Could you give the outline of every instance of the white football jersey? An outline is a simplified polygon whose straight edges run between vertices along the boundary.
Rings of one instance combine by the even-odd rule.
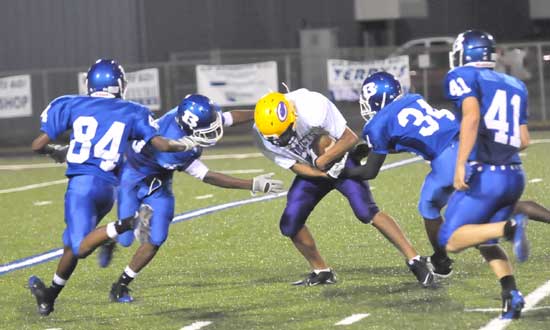
[[[322,94],[302,88],[284,95],[295,107],[297,117],[296,122],[296,137],[289,145],[284,147],[276,146],[266,140],[254,125],[254,136],[257,144],[265,156],[270,159],[283,168],[288,169],[293,166],[296,162],[305,163],[313,166],[310,154],[311,145],[315,138],[320,135],[327,134],[338,140],[345,131],[347,123],[343,116],[334,104]]]

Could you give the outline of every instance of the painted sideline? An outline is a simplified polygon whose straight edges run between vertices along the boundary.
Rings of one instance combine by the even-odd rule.
[[[258,197],[216,205],[186,212],[176,215],[173,219],[172,224],[181,222],[215,212],[240,206],[254,203],[261,202],[283,197],[287,195],[287,191],[282,193],[265,195]],[[46,252],[21,259],[19,259],[0,265],[0,276],[10,272],[44,263],[60,257],[62,254],[62,248],[51,250]],[[407,165],[416,162],[421,161],[422,157],[413,157],[382,166],[381,171],[383,171]]]

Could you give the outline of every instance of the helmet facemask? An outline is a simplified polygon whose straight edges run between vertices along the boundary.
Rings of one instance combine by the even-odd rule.
[[[210,124],[210,126],[206,128],[199,128],[193,129],[192,134],[193,139],[202,147],[210,147],[216,144],[223,136],[223,126],[222,117],[218,111],[216,114],[216,120]]]
[[[272,144],[276,146],[283,147],[287,146],[293,142],[296,138],[296,133],[294,127],[294,123],[291,123],[285,131],[279,136],[273,135],[269,136],[265,136],[266,140]]]

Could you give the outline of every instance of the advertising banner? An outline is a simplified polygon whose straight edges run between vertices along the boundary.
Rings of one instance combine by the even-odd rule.
[[[17,76],[13,76],[0,78],[0,118],[4,118],[27,117],[32,116],[32,103],[31,80],[31,75],[19,75]]]
[[[404,56],[394,57],[376,61],[366,62],[351,61],[335,59],[330,59],[327,61],[328,79],[328,88],[332,99],[336,101],[358,101],[361,86],[364,79],[371,74],[378,71],[386,71],[394,75],[401,83],[404,91],[410,90],[409,56]]]

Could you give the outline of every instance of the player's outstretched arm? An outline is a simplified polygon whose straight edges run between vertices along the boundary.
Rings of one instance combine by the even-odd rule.
[[[315,162],[316,167],[323,171],[327,169],[328,165],[332,163],[335,160],[340,158],[358,142],[358,137],[350,128],[346,126],[344,132],[340,138],[336,142],[333,147],[329,149],[322,155],[317,158]]]
[[[375,178],[378,174],[385,160],[386,156],[385,154],[380,154],[372,152],[368,155],[367,162],[365,165],[352,168],[345,168],[339,178],[347,178],[359,180],[371,180]]]
[[[267,193],[278,193],[284,191],[283,182],[279,180],[272,179],[273,173],[265,174],[257,176],[252,179],[242,179],[209,170],[203,179],[203,182],[223,188],[229,188],[250,190],[254,193],[258,192]]]
[[[33,140],[31,147],[33,151],[40,154],[44,154],[48,155],[57,162],[61,163],[65,162],[68,149],[68,145],[64,145],[52,144],[50,143],[51,141],[47,134],[42,133]]]
[[[190,137],[186,136],[178,140],[174,140],[165,138],[161,136],[155,136],[150,140],[152,145],[158,150],[164,152],[175,152],[186,151],[190,150],[198,145],[198,143]]]
[[[459,147],[455,170],[454,183],[454,188],[458,190],[465,190],[469,188],[465,181],[465,175],[466,171],[465,167],[469,156],[476,142],[480,117],[480,106],[476,97],[471,96],[464,99],[462,105],[462,112],[463,116],[460,129],[459,142]]]
[[[249,122],[252,122],[254,118],[254,111],[252,110],[233,110],[225,113],[224,112],[225,122],[229,124],[223,126],[233,126]],[[232,118],[228,120],[228,116]]]

